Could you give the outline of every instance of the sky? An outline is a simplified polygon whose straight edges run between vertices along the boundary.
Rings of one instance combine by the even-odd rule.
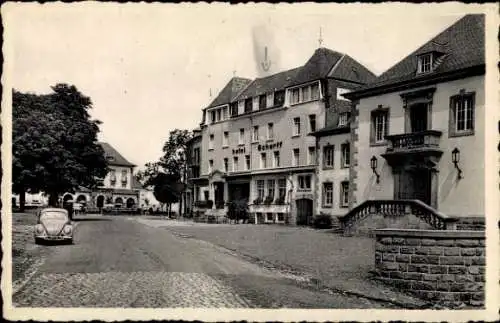
[[[383,5],[291,4],[268,5],[178,4],[123,4],[101,3],[39,4],[33,3],[1,8],[6,32],[6,50],[10,52],[9,73],[12,87],[22,92],[49,93],[51,86],[60,83],[73,84],[93,101],[92,117],[102,121],[99,140],[108,142],[130,161],[141,167],[147,162],[158,160],[170,131],[176,128],[189,129],[197,127],[202,119],[201,111],[234,75],[249,78],[266,75],[261,66],[267,46],[267,61],[271,62],[269,73],[274,73],[303,65],[319,46],[320,28],[322,46],[348,54],[378,75],[386,70],[456,21],[472,7],[464,5]]]

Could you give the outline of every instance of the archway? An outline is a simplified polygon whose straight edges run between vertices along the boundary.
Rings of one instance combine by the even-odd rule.
[[[78,196],[76,200],[79,203],[86,203],[87,199],[85,195],[82,194]]]
[[[135,200],[132,198],[128,198],[126,201],[126,207],[129,208],[133,208],[135,205]]]
[[[99,208],[103,208],[104,204],[104,199],[105,199],[103,195],[99,195],[96,200],[96,206]]]
[[[63,202],[72,201],[73,199],[73,195],[69,193],[68,193],[64,195],[63,198]]]
[[[117,197],[115,200],[115,204],[119,204],[120,206],[123,205],[123,199],[121,197]]]

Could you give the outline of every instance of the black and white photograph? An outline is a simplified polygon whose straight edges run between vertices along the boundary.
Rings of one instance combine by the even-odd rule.
[[[251,3],[247,4],[201,3],[9,3],[0,7],[4,29],[2,87],[2,289],[4,317],[13,320],[84,320],[171,319],[225,321],[423,320],[446,321],[494,320],[499,314],[499,155],[500,125],[498,79],[498,4],[426,3],[341,4],[337,3]]]

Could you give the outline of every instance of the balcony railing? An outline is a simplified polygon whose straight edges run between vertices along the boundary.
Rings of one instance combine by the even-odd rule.
[[[387,152],[395,152],[408,151],[413,149],[428,148],[439,148],[439,144],[442,133],[441,131],[433,130],[427,130],[425,131],[393,135],[386,136],[389,143],[387,150]]]
[[[450,217],[443,214],[419,200],[368,200],[354,208],[345,215],[338,218],[342,225],[342,227],[345,231],[368,216],[379,214],[385,217],[400,217],[412,214],[428,224],[438,230],[446,230],[455,229],[456,218]]]

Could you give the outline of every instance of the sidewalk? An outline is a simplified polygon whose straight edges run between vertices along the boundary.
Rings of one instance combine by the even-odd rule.
[[[206,241],[233,251],[250,258],[267,262],[279,267],[291,268],[311,276],[322,285],[332,289],[364,296],[369,298],[387,301],[404,306],[422,306],[426,303],[419,299],[392,289],[369,278],[369,271],[373,269],[374,259],[374,239],[362,237],[344,237],[340,235],[308,228],[273,225],[233,224],[208,224],[174,220],[152,220],[141,218],[134,219],[148,226],[161,227],[178,234],[189,237]]]

